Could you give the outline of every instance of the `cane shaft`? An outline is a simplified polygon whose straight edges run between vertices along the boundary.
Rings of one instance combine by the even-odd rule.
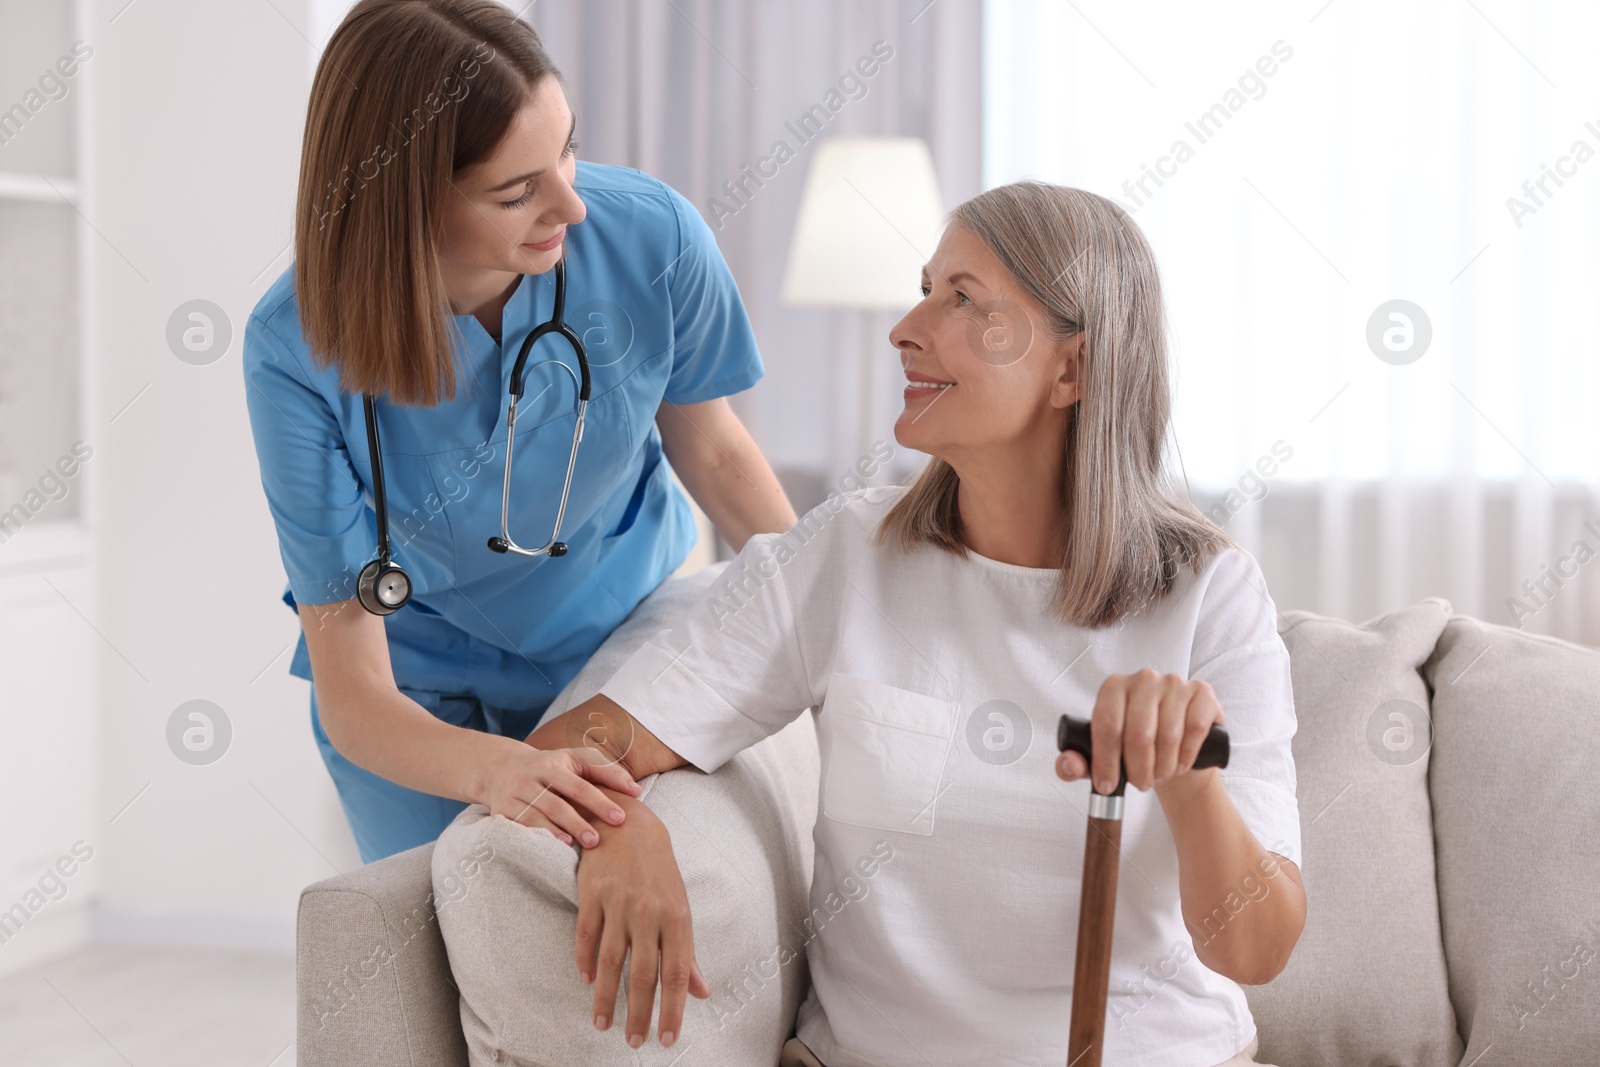
[[[1119,863],[1123,799],[1128,776],[1117,751],[1118,782],[1108,795],[1091,788],[1083,870],[1069,1044],[1068,1067],[1100,1067],[1103,1047]],[[1058,749],[1077,752],[1089,768],[1094,767],[1092,721],[1062,715],[1057,726]],[[1192,764],[1194,769],[1228,766],[1231,741],[1224,727],[1212,725]]]
[[[1122,818],[1114,818],[1089,817],[1083,868],[1068,1059],[1069,1067],[1101,1067],[1119,864]]]

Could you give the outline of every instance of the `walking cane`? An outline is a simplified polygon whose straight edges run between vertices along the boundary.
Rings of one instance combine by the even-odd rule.
[[[1128,779],[1118,759],[1119,780],[1113,792],[1103,795],[1095,790],[1092,777],[1088,813],[1069,1038],[1068,1067],[1100,1067],[1107,1010],[1111,948],[1118,877],[1124,788]],[[1090,722],[1062,714],[1058,726],[1058,750],[1077,752],[1092,771],[1093,761]],[[1227,767],[1229,756],[1229,738],[1225,729],[1214,724],[1203,742],[1192,768]]]

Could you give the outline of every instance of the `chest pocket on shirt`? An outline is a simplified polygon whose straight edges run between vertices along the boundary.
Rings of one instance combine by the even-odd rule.
[[[819,722],[830,741],[822,790],[822,813],[837,822],[927,836],[933,833],[935,804],[960,705],[876,681],[835,674],[830,678]]]

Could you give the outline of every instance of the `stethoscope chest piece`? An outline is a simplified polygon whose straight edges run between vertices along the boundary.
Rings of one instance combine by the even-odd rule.
[[[370,612],[380,616],[392,613],[405,605],[412,595],[412,584],[410,578],[398,564],[381,559],[375,559],[368,563],[358,575],[357,594],[360,603]]]

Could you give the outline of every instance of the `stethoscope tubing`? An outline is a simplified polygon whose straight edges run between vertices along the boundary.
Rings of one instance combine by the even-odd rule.
[[[555,264],[555,299],[551,319],[530,331],[522,343],[511,377],[507,424],[506,464],[502,487],[501,533],[486,542],[492,551],[532,557],[565,555],[569,547],[558,539],[572,483],[578,449],[583,436],[592,381],[586,350],[579,335],[564,321],[566,289],[565,256]],[[543,547],[534,549],[517,545],[509,533],[509,501],[518,404],[524,391],[524,371],[534,343],[554,332],[572,345],[579,367],[578,376],[561,360],[550,359],[573,377],[577,392],[576,422],[552,535]],[[357,583],[357,599],[370,613],[388,615],[409,603],[412,587],[410,577],[391,558],[386,495],[374,396],[363,394],[378,540],[378,557],[363,567]]]
[[[556,263],[555,298],[551,319],[532,330],[523,341],[511,375],[510,398],[507,420],[507,454],[503,485],[500,536],[488,538],[487,545],[493,551],[504,553],[508,552],[531,557],[545,555],[565,555],[568,547],[557,539],[567,503],[579,444],[582,438],[592,382],[588,358],[580,337],[564,320],[566,288],[565,258]],[[556,519],[551,537],[542,548],[532,549],[517,545],[509,533],[509,498],[518,404],[523,393],[526,362],[534,344],[549,333],[557,333],[571,345],[577,357],[581,379],[574,377],[578,398],[576,423]],[[545,360],[557,364],[571,376],[571,368],[557,360]]]

